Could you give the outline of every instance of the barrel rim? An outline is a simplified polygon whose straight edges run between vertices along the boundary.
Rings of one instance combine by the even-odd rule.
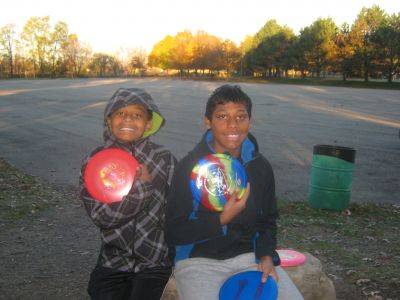
[[[351,163],[354,163],[356,150],[353,148],[349,147],[332,145],[322,144],[315,144],[313,148],[313,154],[323,155],[336,157],[342,159]]]

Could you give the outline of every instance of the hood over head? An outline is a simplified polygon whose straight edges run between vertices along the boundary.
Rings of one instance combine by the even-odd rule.
[[[125,106],[132,105],[141,105],[143,106],[152,112],[152,127],[148,130],[144,132],[143,137],[144,138],[156,133],[164,124],[165,120],[152,98],[145,90],[136,88],[119,88],[113,95],[110,99],[108,103],[105,108],[104,115],[104,131],[103,136],[105,141],[111,138],[112,135],[107,124],[107,118],[115,111]]]

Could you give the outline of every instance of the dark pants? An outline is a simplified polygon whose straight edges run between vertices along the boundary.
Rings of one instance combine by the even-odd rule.
[[[108,268],[97,266],[91,274],[88,287],[88,292],[92,300],[159,300],[168,281],[172,271],[171,267],[166,268],[162,267],[144,270],[138,273],[128,272],[124,272]]]

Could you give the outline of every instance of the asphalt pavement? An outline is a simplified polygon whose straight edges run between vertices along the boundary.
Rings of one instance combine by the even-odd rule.
[[[296,201],[307,201],[314,145],[328,145],[354,148],[356,152],[352,182],[351,202],[400,203],[400,91],[390,90],[273,84],[259,84],[241,83],[241,87],[253,100],[253,123],[252,133],[257,137],[261,152],[268,158],[274,169],[278,197]],[[203,118],[206,100],[212,91],[224,82],[215,82],[143,78],[138,79],[18,80],[0,81],[0,156],[29,174],[40,177],[54,184],[71,188],[77,187],[80,165],[84,156],[102,141],[102,123],[105,104],[118,87],[138,87],[147,90],[153,97],[167,120],[166,124],[153,140],[162,143],[174,153],[179,160],[197,143],[204,131]]]

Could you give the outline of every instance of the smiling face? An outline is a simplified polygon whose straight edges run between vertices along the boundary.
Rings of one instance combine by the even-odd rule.
[[[204,118],[204,122],[207,128],[213,132],[213,137],[212,146],[217,153],[224,153],[228,152],[232,157],[240,157],[241,145],[246,138],[251,127],[251,121],[245,105],[241,103],[228,102],[224,104],[217,104],[211,115],[211,120],[206,117]]]
[[[140,105],[133,105],[133,104],[121,108],[111,113],[111,114],[107,119],[107,123],[112,134],[119,140],[123,142],[127,142],[131,143],[140,139],[145,131],[150,129],[152,125],[151,119],[149,117],[148,112],[146,108]]]

